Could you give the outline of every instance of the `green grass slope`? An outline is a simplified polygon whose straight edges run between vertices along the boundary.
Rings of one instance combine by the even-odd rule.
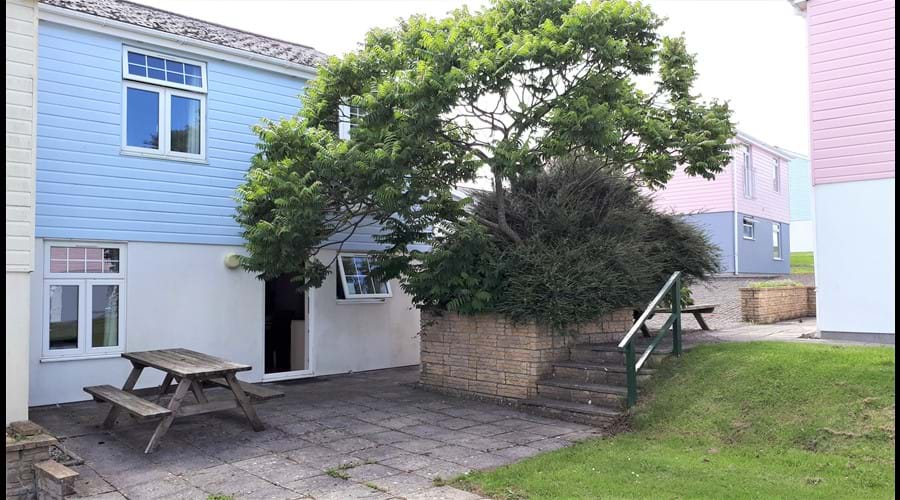
[[[894,350],[889,348],[846,347],[777,343],[704,345],[666,363],[650,385],[652,393],[643,393],[634,420],[634,431],[608,438],[588,441],[570,448],[544,454],[510,466],[461,478],[456,485],[496,498],[596,499],[607,498],[894,498]]]

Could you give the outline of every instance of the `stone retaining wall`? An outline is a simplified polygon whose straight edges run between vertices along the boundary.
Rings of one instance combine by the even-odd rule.
[[[470,316],[447,312],[422,312],[420,384],[425,388],[461,396],[506,402],[511,402],[536,396],[538,380],[550,374],[553,362],[569,359],[571,346],[577,343],[594,343],[618,341],[634,323],[631,310],[621,310],[609,315],[594,323],[578,326],[573,335],[555,335],[547,329],[532,323],[516,324],[500,315],[486,314]]]
[[[740,288],[742,321],[760,324],[767,324],[792,319],[816,316],[816,302],[815,287],[805,286],[794,286],[792,287],[762,288]]]
[[[7,434],[6,447],[6,499],[30,499],[36,497],[35,465],[50,459],[50,446],[56,444],[57,440],[35,424],[28,421],[10,423],[10,430]],[[16,437],[10,437],[10,431]]]

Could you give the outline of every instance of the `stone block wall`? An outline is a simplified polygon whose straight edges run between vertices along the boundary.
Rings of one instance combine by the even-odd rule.
[[[35,465],[50,459],[50,446],[58,442],[55,438],[45,433],[39,426],[27,421],[10,423],[10,429],[7,433],[6,448],[6,499],[30,499],[36,497]]]
[[[536,396],[538,380],[551,374],[553,362],[569,359],[571,346],[577,343],[613,342],[623,337],[633,323],[632,312],[622,309],[594,323],[577,326],[570,335],[556,334],[533,323],[516,324],[501,315],[485,314],[470,316],[449,312],[422,312],[420,383],[425,388],[461,396],[506,402],[511,402]]]
[[[761,288],[741,288],[741,309],[743,321],[760,324],[767,324],[792,319],[814,316],[816,315],[816,306],[815,287],[803,286],[795,286],[793,287]]]

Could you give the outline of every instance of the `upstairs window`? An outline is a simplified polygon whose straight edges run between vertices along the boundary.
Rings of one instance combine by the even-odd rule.
[[[391,291],[388,283],[372,276],[376,267],[371,256],[363,254],[340,254],[338,261],[342,290],[344,299],[367,298],[382,298],[391,297]]]
[[[205,124],[206,104],[206,67],[204,63],[186,60],[126,47],[123,56],[123,118],[122,151],[128,153],[186,160],[205,160],[206,140]]]
[[[775,160],[773,174],[773,188],[775,192],[781,192],[781,169],[780,160],[776,158]]]
[[[356,106],[344,105],[340,105],[338,111],[339,115],[338,126],[338,137],[343,140],[346,140],[350,138],[350,130],[358,126],[358,120],[365,115],[360,108]]]
[[[753,183],[753,169],[752,156],[749,147],[745,147],[743,154],[743,182],[744,198],[753,198],[753,192],[754,188]]]

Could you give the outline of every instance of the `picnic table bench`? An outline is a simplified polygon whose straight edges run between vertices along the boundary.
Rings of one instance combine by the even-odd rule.
[[[156,449],[176,417],[194,415],[226,410],[241,407],[255,432],[265,429],[253,406],[253,401],[264,401],[285,395],[273,389],[238,381],[235,373],[253,369],[250,365],[241,364],[186,349],[165,349],[121,354],[132,363],[132,370],[122,388],[118,389],[110,385],[89,386],[83,389],[97,400],[110,403],[111,407],[103,423],[104,428],[111,428],[122,410],[141,420],[161,418],[159,423],[144,452],[151,453]],[[148,367],[163,371],[166,375],[160,387],[135,390],[135,385],[143,370]],[[225,387],[232,393],[233,399],[209,400],[203,390],[210,386]],[[160,406],[160,401],[174,386],[175,390],[167,406]],[[188,391],[193,393],[196,404],[183,404]],[[155,403],[141,396],[155,394]]]
[[[706,314],[713,313],[718,304],[697,304],[695,305],[686,306],[681,309],[682,313],[692,313],[702,330],[710,330],[710,328],[702,316],[702,314]],[[657,308],[653,313],[670,313],[672,309],[668,308]],[[645,324],[640,328],[645,337],[649,337],[650,333]],[[635,319],[637,319],[642,311],[634,310]]]

